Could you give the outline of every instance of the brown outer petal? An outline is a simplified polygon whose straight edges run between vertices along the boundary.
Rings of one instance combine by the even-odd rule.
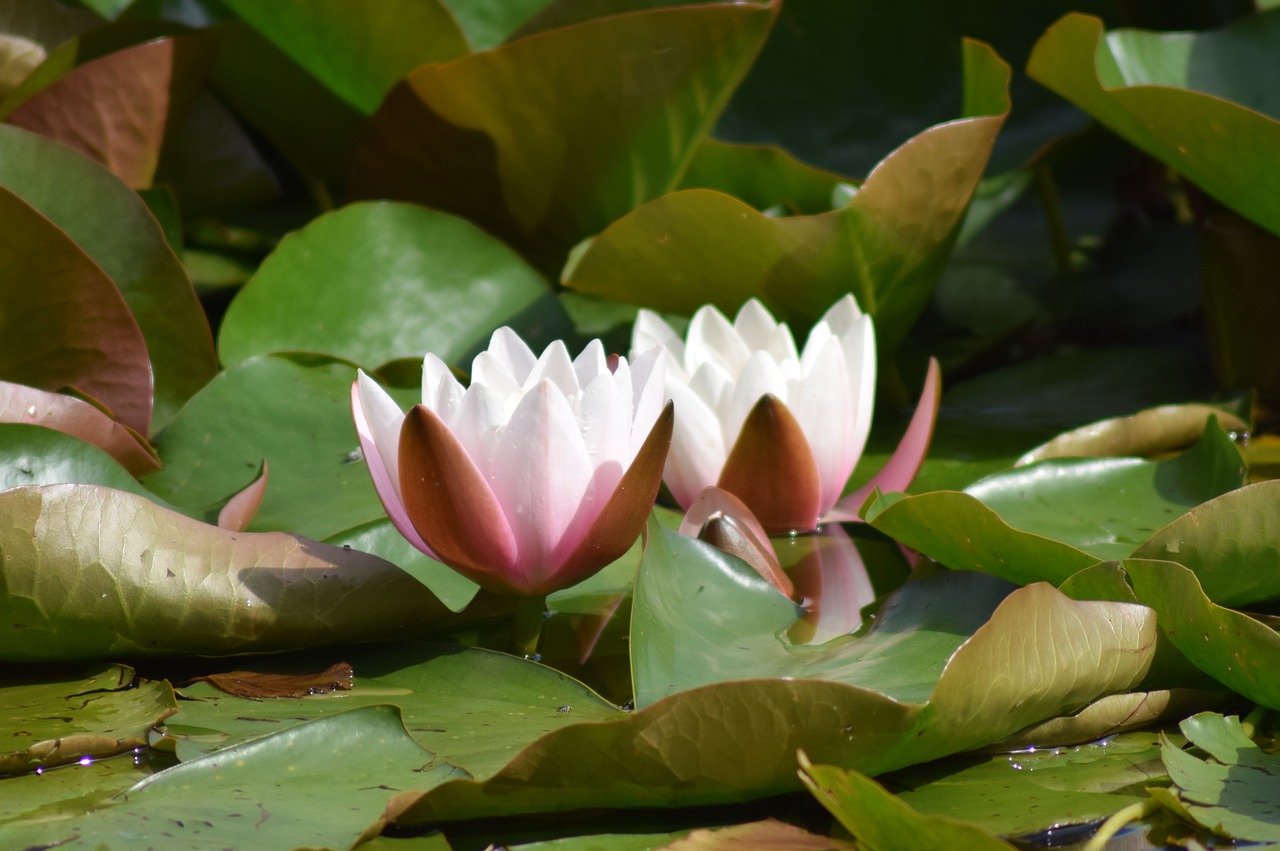
[[[795,418],[780,400],[767,393],[751,410],[722,470],[717,485],[740,499],[756,516],[764,528],[773,535],[816,528],[820,507],[821,491],[818,471],[809,445]]]
[[[669,401],[610,498],[579,545],[555,571],[540,588],[531,589],[531,593],[545,594],[576,584],[622,556],[639,537],[655,501],[671,440],[674,421],[674,406]]]
[[[500,593],[529,593],[509,583],[509,573],[517,555],[514,540],[501,507],[478,469],[458,440],[434,412],[419,403],[408,412],[401,429],[399,447],[399,471],[403,503],[411,523],[440,560],[486,589]]]
[[[696,537],[721,551],[741,559],[751,567],[765,580],[786,596],[795,599],[795,587],[791,578],[783,571],[771,546],[766,542],[762,544],[751,531],[742,524],[737,517],[722,513],[709,518]]]

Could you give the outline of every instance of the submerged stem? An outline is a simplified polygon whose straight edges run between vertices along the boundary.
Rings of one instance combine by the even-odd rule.
[[[534,661],[539,661],[538,646],[542,633],[546,603],[544,596],[520,596],[515,598],[514,617],[511,629],[510,645],[512,653]]]
[[[1084,851],[1103,851],[1109,840],[1125,826],[1155,812],[1160,806],[1154,798],[1149,798],[1144,801],[1133,804],[1123,808],[1106,819],[1084,847]]]

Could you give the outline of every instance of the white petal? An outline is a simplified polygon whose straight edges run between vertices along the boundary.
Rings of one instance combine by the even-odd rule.
[[[759,300],[752,298],[743,304],[734,320],[733,326],[746,345],[753,350],[766,348],[769,340],[780,325]]]
[[[669,398],[665,377],[667,366],[667,360],[655,349],[641,354],[629,364],[632,399],[632,426],[628,457],[632,461],[647,437]],[[623,368],[620,362],[619,371]]]
[[[599,375],[609,373],[607,360],[603,345],[599,339],[593,339],[573,361],[573,367],[576,377],[578,387],[585,388]]]
[[[691,321],[685,347],[685,373],[694,373],[700,365],[706,362],[713,362],[722,366],[730,376],[735,377],[741,372],[751,355],[750,349],[727,319],[710,304],[698,310]]]
[[[509,363],[504,356],[487,350],[480,353],[473,361],[470,387],[485,386],[511,409],[517,404],[522,394],[522,379],[512,373]]]
[[[501,362],[517,384],[523,385],[534,368],[537,358],[525,342],[509,327],[504,326],[496,330],[491,337],[487,352]],[[473,367],[473,381],[475,371]]]
[[[785,378],[773,359],[765,353],[759,351],[748,361],[733,390],[727,413],[724,418],[723,425],[726,445],[731,447],[735,441],[747,416],[758,401],[766,394],[771,394],[784,403],[788,402],[788,386]]]
[[[445,424],[451,427],[464,393],[464,388],[457,380],[448,366],[440,358],[433,354],[429,354],[424,358],[422,377],[422,403],[438,415]]]
[[[840,338],[850,379],[850,394],[855,410],[850,436],[852,451],[859,458],[865,447],[870,429],[874,407],[877,358],[873,324],[870,315],[861,315]]]
[[[571,405],[576,408],[576,398],[580,390],[573,362],[563,341],[556,340],[544,350],[533,369],[524,381],[523,388],[526,393],[542,381],[549,380],[569,399]]]
[[[640,309],[633,327],[630,356],[634,357],[655,347],[663,349],[671,362],[670,366],[676,366],[679,375],[684,376],[683,364],[685,347],[682,339],[659,315],[648,310]]]
[[[855,446],[854,426],[856,421],[855,400],[842,348],[838,340],[828,337],[825,345],[815,351],[814,364],[805,377],[791,382],[788,406],[801,428],[813,454],[821,482],[820,513],[828,511],[839,498],[860,454],[861,446]]]
[[[579,407],[580,428],[591,467],[597,467],[608,461],[614,461],[623,467],[629,466],[631,459],[629,452],[632,426],[631,413],[631,400],[615,380],[615,376],[607,373],[599,376],[582,391]]]
[[[705,488],[716,483],[727,457],[727,451],[719,420],[712,408],[683,383],[668,379],[668,391],[674,404],[674,426],[671,446],[664,470],[664,480],[672,494],[681,506],[687,508]]]
[[[517,407],[504,431],[495,456],[491,484],[517,541],[519,563],[528,576],[540,577],[560,566],[554,560],[557,545],[577,514],[593,473],[576,417],[563,395],[551,381],[542,381],[529,392]]]
[[[504,399],[486,385],[474,383],[467,390],[459,406],[453,422],[447,424],[482,474],[491,479],[495,450],[507,417]]]

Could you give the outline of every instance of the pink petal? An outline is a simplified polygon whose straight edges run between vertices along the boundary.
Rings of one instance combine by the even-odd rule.
[[[717,487],[708,487],[697,497],[684,517],[679,530],[681,534],[701,539],[724,551],[741,558],[782,593],[790,597],[795,592],[791,580],[781,568],[767,533],[747,506],[729,492]],[[717,520],[729,522],[715,524]]]
[[[918,405],[903,436],[894,452],[881,470],[859,489],[838,502],[833,510],[827,513],[826,519],[838,521],[859,521],[858,511],[875,487],[885,492],[905,491],[914,479],[928,452],[937,418],[941,394],[940,367],[936,359],[931,359],[926,379]]]
[[[829,509],[837,502],[858,460],[860,447],[855,446],[854,424],[856,399],[851,394],[849,375],[842,348],[837,340],[829,337],[821,348],[808,374],[790,383],[791,391],[788,406],[800,425],[809,443],[821,482],[820,514]]]
[[[263,459],[261,472],[254,481],[231,497],[219,512],[216,525],[222,529],[238,532],[245,531],[260,507],[268,484],[269,472],[267,460]]]
[[[791,569],[797,591],[809,611],[803,621],[814,631],[806,643],[819,644],[857,630],[862,624],[861,609],[875,600],[875,592],[861,555],[854,542],[838,524],[831,524],[810,538],[797,540],[797,544],[813,548]]]
[[[399,434],[404,415],[391,397],[361,371],[352,386],[351,399],[353,418],[360,445],[378,497],[396,529],[416,548],[435,558],[434,553],[411,523],[405,509],[401,495],[398,466]]]

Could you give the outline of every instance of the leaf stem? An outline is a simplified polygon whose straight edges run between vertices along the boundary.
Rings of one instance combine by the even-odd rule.
[[[1270,711],[1267,707],[1261,706],[1256,706],[1246,717],[1242,719],[1241,725],[1246,736],[1251,739],[1256,738],[1258,730],[1264,720]]]
[[[1073,259],[1071,245],[1061,207],[1061,200],[1052,170],[1046,162],[1037,162],[1031,169],[1034,187],[1042,207],[1049,233],[1053,255],[1060,269],[1070,275],[1076,271],[1076,264]]]
[[[539,661],[538,646],[542,634],[546,601],[544,596],[519,596],[515,598],[514,617],[511,628],[510,641],[511,653],[533,661]]]
[[[1088,842],[1084,847],[1083,851],[1103,851],[1110,839],[1114,837],[1123,827],[1152,813],[1159,809],[1159,803],[1153,798],[1149,798],[1144,801],[1130,805],[1121,809],[1105,820]]]

